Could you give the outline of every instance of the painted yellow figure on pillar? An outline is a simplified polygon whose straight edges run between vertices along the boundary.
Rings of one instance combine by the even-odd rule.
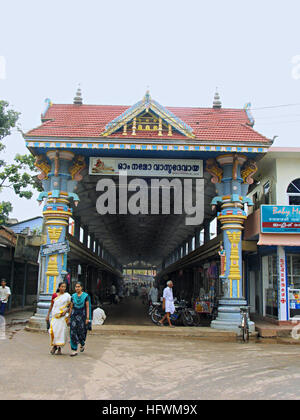
[[[237,297],[239,297],[239,282],[241,278],[240,267],[239,262],[240,264],[239,257],[239,244],[241,237],[241,231],[227,231],[227,233],[229,240],[231,244],[230,265],[230,269],[228,279],[229,277],[230,283],[230,297],[232,297],[232,284],[233,280],[237,281]]]

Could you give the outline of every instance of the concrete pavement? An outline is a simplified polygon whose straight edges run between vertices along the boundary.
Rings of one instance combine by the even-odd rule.
[[[0,372],[0,399],[146,399],[300,399],[300,351],[298,346],[249,343],[249,344],[184,340],[168,337],[88,336],[86,351],[74,358],[69,357],[69,346],[63,349],[64,354],[60,356],[52,356],[49,352],[49,339],[47,334],[27,332],[23,330],[17,332],[5,340],[0,340],[0,346],[2,365]]]

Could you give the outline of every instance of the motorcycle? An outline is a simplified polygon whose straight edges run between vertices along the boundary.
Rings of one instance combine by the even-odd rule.
[[[186,301],[183,300],[174,304],[175,308],[175,312],[169,316],[171,321],[175,325],[194,326],[198,326],[200,323],[200,318],[198,314],[191,308],[189,308]],[[151,310],[151,314],[149,313],[151,317],[152,322],[156,324],[162,319],[165,314],[161,304],[156,304],[154,308]]]

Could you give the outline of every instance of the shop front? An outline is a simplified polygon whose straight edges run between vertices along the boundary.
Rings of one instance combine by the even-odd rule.
[[[172,280],[174,285],[174,295],[179,300],[183,299],[187,301],[192,308],[200,315],[202,325],[210,325],[210,322],[216,317],[217,313],[218,302],[224,296],[224,287],[225,283],[222,277],[224,267],[224,263],[222,249],[222,234],[218,236],[198,248],[180,260],[168,266],[164,271],[159,273],[157,277],[160,287],[161,294],[168,280]],[[248,261],[248,254],[257,251],[256,242],[242,241],[242,249],[243,261]],[[247,292],[249,279],[244,274],[242,285],[242,293],[247,296]],[[243,264],[243,273],[245,273],[245,265]]]
[[[267,317],[276,320],[281,323],[290,321],[296,316],[300,316],[300,206],[283,206],[263,205],[261,208],[261,223],[260,234],[258,243],[259,247],[259,253],[261,260],[261,280],[262,280],[260,293],[263,303],[262,314]]]

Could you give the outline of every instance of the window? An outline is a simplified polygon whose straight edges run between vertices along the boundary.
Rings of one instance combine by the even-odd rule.
[[[84,231],[82,227],[80,227],[80,242],[83,243]]]
[[[289,205],[300,205],[300,178],[298,178],[290,183],[287,189],[287,193],[289,200]]]
[[[270,189],[271,191],[270,185],[270,181],[266,182],[263,186],[263,192],[265,204],[270,204],[271,202]]]
[[[217,235],[217,218],[215,218],[211,221],[210,226],[210,239],[212,239],[216,237]]]
[[[257,210],[259,208],[258,197],[258,192],[255,192],[252,197],[252,199],[254,206],[254,210]]]
[[[287,267],[288,285],[294,288],[300,288],[300,255],[296,254],[294,255],[287,255]]]
[[[75,224],[74,219],[70,217],[69,221],[68,232],[70,235],[74,236]]]

